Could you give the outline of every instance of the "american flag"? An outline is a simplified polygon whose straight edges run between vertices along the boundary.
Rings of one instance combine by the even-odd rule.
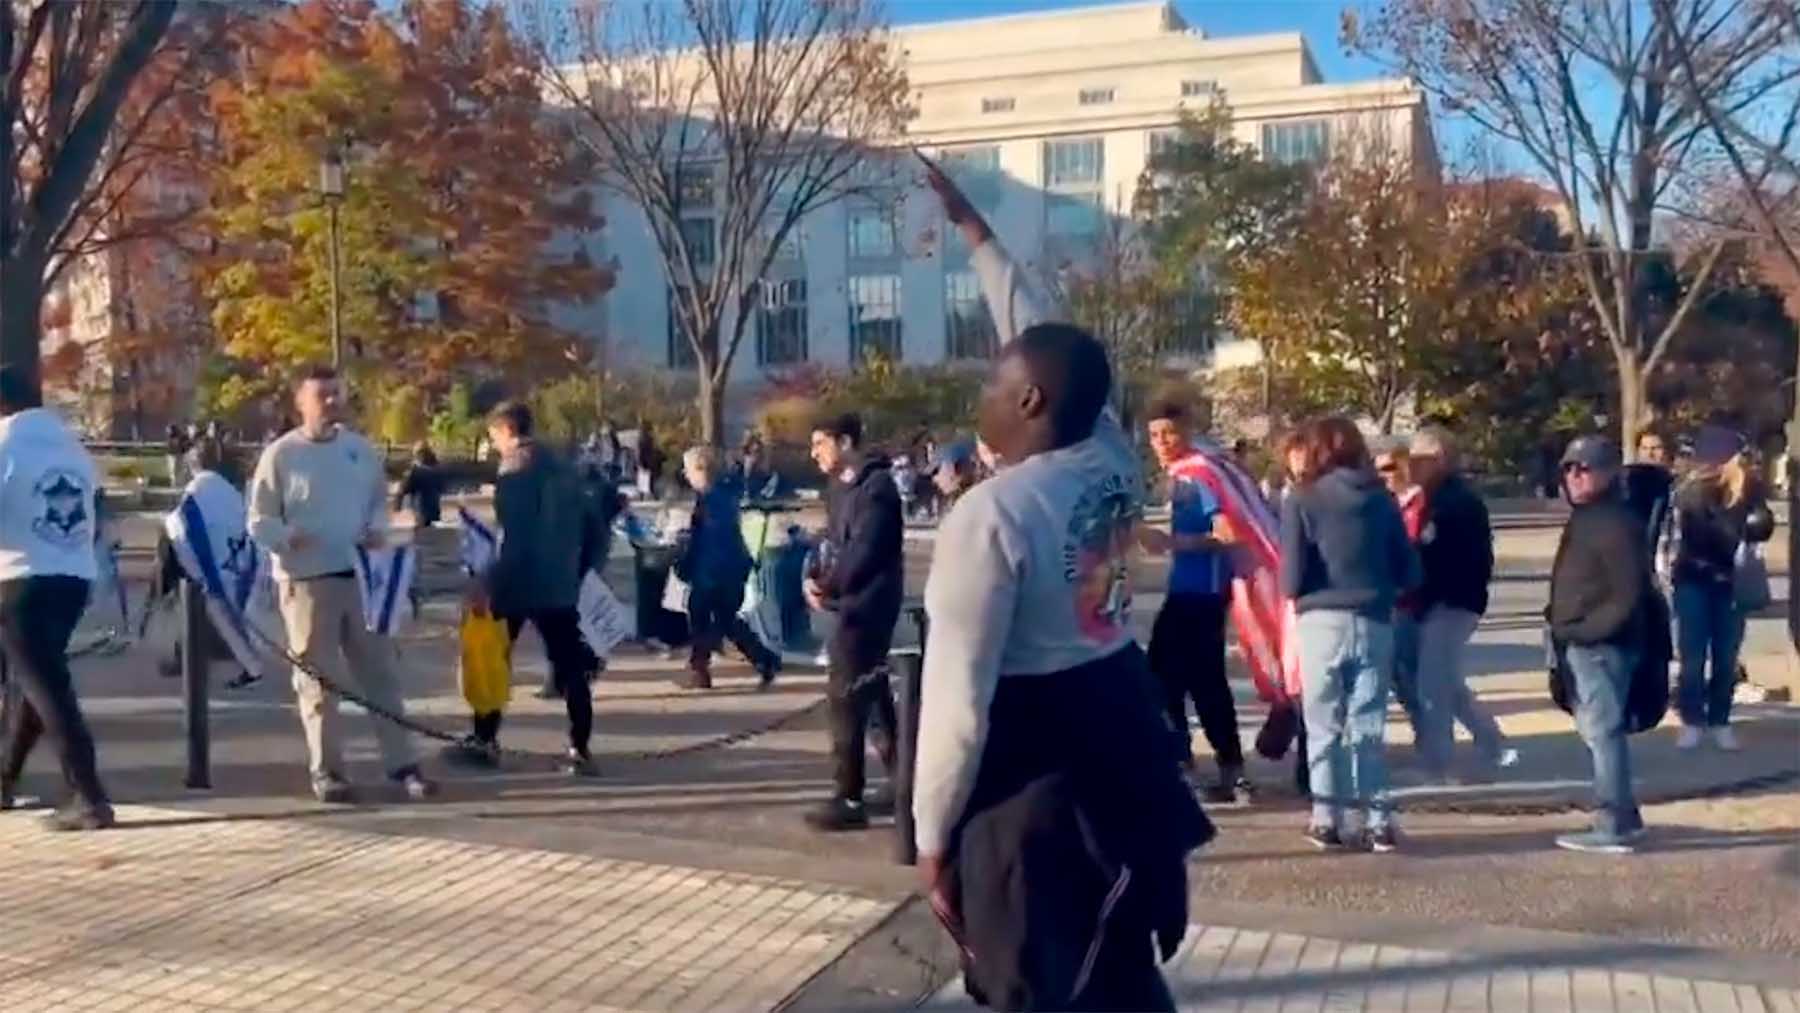
[[[1221,447],[1197,441],[1191,454],[1167,468],[1170,476],[1200,482],[1213,494],[1237,541],[1231,605],[1232,621],[1259,696],[1271,704],[1298,697],[1300,688],[1292,603],[1279,593],[1279,520],[1255,482]]]

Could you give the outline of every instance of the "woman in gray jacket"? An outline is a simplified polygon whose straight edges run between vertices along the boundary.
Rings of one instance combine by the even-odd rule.
[[[1396,838],[1385,800],[1387,781],[1383,754],[1386,708],[1394,657],[1392,614],[1397,595],[1421,582],[1421,564],[1406,534],[1399,509],[1372,468],[1365,440],[1350,420],[1331,416],[1305,425],[1294,452],[1301,473],[1297,487],[1282,505],[1282,593],[1295,601],[1304,716],[1313,809],[1306,838],[1318,848],[1333,849],[1346,845],[1345,809],[1353,806],[1364,814],[1365,845],[1378,853],[1395,850]]]

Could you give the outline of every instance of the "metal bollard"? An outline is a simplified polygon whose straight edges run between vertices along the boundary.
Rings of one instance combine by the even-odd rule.
[[[913,813],[913,798],[919,728],[924,647],[926,632],[925,613],[923,607],[913,606],[907,609],[918,629],[919,647],[917,652],[896,652],[890,655],[896,682],[897,737],[894,777],[895,811],[895,856],[898,864],[916,865],[917,853]]]
[[[203,595],[195,581],[185,579],[180,582],[180,605],[182,636],[181,664],[184,709],[183,720],[187,746],[187,769],[185,784],[189,789],[210,789],[209,692],[208,668],[204,638],[206,634]]]

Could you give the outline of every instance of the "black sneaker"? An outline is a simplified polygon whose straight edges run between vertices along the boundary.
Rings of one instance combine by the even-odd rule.
[[[417,765],[412,765],[390,773],[390,779],[401,786],[409,800],[422,801],[436,795],[438,791],[437,784],[423,776]]]
[[[771,654],[760,664],[756,668],[759,677],[758,690],[768,690],[773,684],[782,667],[782,659],[777,655]]]
[[[445,762],[454,766],[481,769],[497,769],[499,764],[498,744],[485,744],[475,741],[462,741],[444,746],[440,755]]]
[[[9,811],[17,808],[16,787],[12,782],[0,781],[0,811]]]
[[[813,829],[824,832],[837,832],[866,829],[869,824],[867,808],[860,802],[834,798],[805,814],[805,820]]]
[[[1327,851],[1344,849],[1345,845],[1338,831],[1334,828],[1329,827],[1311,826],[1305,832],[1305,840],[1316,848]]]
[[[334,772],[313,777],[312,789],[316,799],[321,803],[332,805],[346,805],[354,802],[354,792],[350,784]]]
[[[866,796],[863,808],[871,816],[890,816],[894,814],[896,807],[896,794],[892,785],[886,784],[872,791]]]
[[[115,825],[115,816],[112,807],[104,803],[92,806],[80,803],[72,803],[56,810],[43,819],[43,825],[46,830],[54,832],[76,832],[106,829]]]
[[[1398,849],[1398,835],[1391,824],[1366,831],[1363,838],[1365,846],[1372,852],[1378,854],[1392,853]]]
[[[223,685],[226,690],[240,690],[252,687],[262,680],[262,676],[252,673],[247,670],[241,670],[239,674],[226,681]]]
[[[1200,792],[1202,801],[1209,804],[1222,805],[1229,805],[1237,803],[1238,797],[1236,786],[1232,783],[1220,782],[1205,787]]]
[[[592,757],[571,747],[565,752],[565,756],[561,764],[562,771],[572,777],[583,778],[589,778],[598,776],[599,770]]]

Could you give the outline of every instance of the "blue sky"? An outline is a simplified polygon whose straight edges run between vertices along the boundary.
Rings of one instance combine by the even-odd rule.
[[[1185,21],[1214,37],[1300,30],[1306,37],[1327,81],[1345,81],[1380,75],[1380,68],[1369,60],[1347,56],[1337,42],[1339,18],[1345,6],[1363,7],[1354,0],[1177,0],[1175,5]],[[887,8],[895,23],[903,23],[1103,5],[1103,0],[887,0]]]

